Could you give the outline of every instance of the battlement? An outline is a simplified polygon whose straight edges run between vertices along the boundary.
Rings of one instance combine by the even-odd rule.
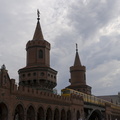
[[[84,66],[74,66],[70,67],[70,72],[78,70],[81,71],[86,71],[86,67]]]
[[[71,102],[71,98],[72,98],[76,99],[78,97],[74,98],[76,97],[67,97],[59,95],[45,91],[34,89],[30,87],[22,86],[21,85],[17,87],[18,86],[14,84],[14,80],[12,80],[12,85],[11,83],[12,87],[11,86],[12,89],[11,90],[13,94],[17,94],[19,97],[19,95],[22,96],[20,95],[26,96],[30,96],[36,98],[42,98],[52,100],[54,99],[55,100],[63,102],[67,102],[67,103]]]
[[[26,50],[31,47],[36,47],[37,46],[41,47],[45,47],[50,50],[51,46],[50,48],[50,43],[45,40],[30,40],[32,41],[28,41],[28,43],[26,45]]]

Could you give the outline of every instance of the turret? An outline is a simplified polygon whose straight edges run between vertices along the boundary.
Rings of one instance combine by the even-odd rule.
[[[69,81],[71,84],[71,85],[67,87],[81,92],[83,92],[89,94],[91,94],[91,87],[87,85],[86,84],[86,67],[81,64],[80,57],[79,58],[77,43],[76,46],[76,53],[75,58],[74,65],[70,67],[70,73],[71,77]]]
[[[0,87],[10,88],[10,77],[9,79],[8,71],[6,69],[5,65],[3,64],[0,70]]]
[[[33,37],[33,39],[26,44],[27,58],[27,60],[26,67],[23,68],[18,71],[19,75],[19,83],[20,85],[32,87],[32,88],[37,89],[49,91],[52,91],[53,89],[56,85],[56,79],[57,71],[53,70],[55,69],[50,68],[50,43],[45,40],[44,39],[42,32],[42,30],[40,24],[39,12],[38,10],[38,15],[36,28]]]

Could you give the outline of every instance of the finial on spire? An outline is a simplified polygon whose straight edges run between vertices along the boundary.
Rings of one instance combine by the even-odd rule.
[[[38,8],[37,10],[37,15],[38,17],[37,19],[39,22],[40,18],[40,13]]]
[[[74,66],[81,66],[81,64],[78,52],[78,44],[76,42],[76,54],[74,64]]]
[[[78,46],[76,42],[76,52],[78,52]]]
[[[37,21],[38,19],[36,27],[32,41],[33,40],[44,40],[44,38],[42,32],[42,31],[39,20],[40,20],[40,13],[38,9],[37,10],[37,17],[38,15]]]

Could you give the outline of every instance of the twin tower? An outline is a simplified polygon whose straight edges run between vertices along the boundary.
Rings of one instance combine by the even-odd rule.
[[[44,39],[41,28],[39,15],[38,13],[37,23],[33,38],[33,39],[26,44],[27,58],[27,60],[26,67],[23,68],[18,70],[19,76],[19,85],[31,87],[35,89],[49,91],[47,92],[52,92],[54,87],[57,85],[57,71],[51,68],[50,65],[50,47],[51,49],[50,43],[45,40]],[[70,71],[71,75],[70,82],[71,83],[67,88],[73,89],[79,91],[89,94],[91,94],[91,87],[87,85],[86,84],[86,73],[85,75],[86,70],[85,66],[82,66],[80,60],[78,52],[78,50],[76,47],[76,53],[74,65],[71,68],[70,66]]]

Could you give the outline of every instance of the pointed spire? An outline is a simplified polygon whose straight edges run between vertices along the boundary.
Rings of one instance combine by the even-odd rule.
[[[37,17],[38,15],[37,21],[38,19],[35,31],[33,38],[33,40],[44,40],[44,38],[42,32],[42,31],[39,20],[40,20],[40,13],[38,9],[37,12]]]
[[[74,66],[81,66],[81,64],[78,52],[78,47],[76,43],[76,54],[74,64]]]

